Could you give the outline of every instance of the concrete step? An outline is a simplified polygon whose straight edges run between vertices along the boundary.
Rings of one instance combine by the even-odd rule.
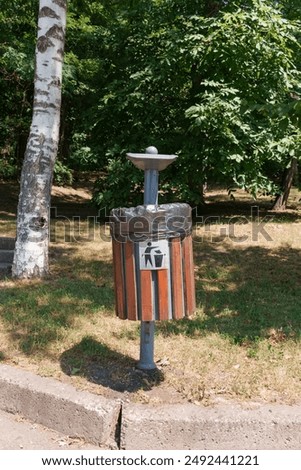
[[[10,263],[4,263],[0,262],[0,277],[5,277],[3,276],[11,275],[12,264]]]
[[[15,238],[9,237],[0,237],[0,250],[14,250],[15,246]]]
[[[11,263],[13,262],[14,252],[13,250],[0,250],[0,263]]]

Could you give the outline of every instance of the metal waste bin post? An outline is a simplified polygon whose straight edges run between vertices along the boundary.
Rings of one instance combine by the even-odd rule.
[[[158,205],[158,186],[159,172],[168,167],[177,157],[173,155],[158,155],[156,147],[149,147],[144,154],[127,153],[127,157],[135,166],[144,171],[144,205],[131,208],[118,208],[111,211],[110,220],[113,250],[114,279],[116,306],[116,314],[120,319],[141,320],[140,357],[137,367],[144,370],[151,370],[157,368],[154,359],[154,337],[155,321],[178,319],[191,315],[196,308],[195,297],[194,270],[191,233],[192,229],[191,209],[188,204],[175,203]]]

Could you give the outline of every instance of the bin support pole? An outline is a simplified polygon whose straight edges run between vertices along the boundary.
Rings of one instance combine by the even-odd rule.
[[[136,368],[143,370],[151,370],[156,369],[156,365],[154,362],[154,339],[155,321],[141,321],[140,346],[140,358]]]
[[[140,359],[136,367],[142,370],[152,370],[157,368],[154,359],[154,343],[155,321],[141,321],[140,342]],[[144,205],[156,205],[158,202],[158,183],[159,171],[157,170],[148,169],[144,171]],[[146,153],[157,154],[157,149],[150,147],[146,149]]]
[[[156,205],[158,202],[158,180],[159,174],[158,170],[145,170],[144,173],[144,205]]]

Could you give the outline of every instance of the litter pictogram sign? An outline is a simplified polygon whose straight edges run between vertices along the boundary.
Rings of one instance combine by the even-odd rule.
[[[164,239],[162,240],[141,242],[140,241],[139,246],[140,270],[151,270],[168,269],[169,263],[169,251],[168,240]]]

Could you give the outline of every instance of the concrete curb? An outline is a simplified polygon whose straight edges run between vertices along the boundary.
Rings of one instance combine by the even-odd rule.
[[[1,237],[0,235],[0,250],[14,250],[15,248],[15,238],[9,237]]]
[[[182,405],[170,405],[162,407],[155,407],[136,405],[125,405],[122,412],[121,441],[121,449],[151,450],[170,449],[184,450],[188,449],[219,450],[246,450],[301,449],[301,406],[264,405],[253,409],[245,409],[238,405],[225,405],[212,408],[206,407],[201,408],[192,404]]]
[[[76,390],[73,386],[50,379],[37,376],[29,372],[5,365],[0,365],[0,409],[14,413],[18,413],[35,422],[70,436],[82,438],[94,444],[111,446],[115,439],[115,434],[121,407],[120,403],[86,392]]]
[[[0,364],[0,410],[18,413],[33,421],[72,437],[79,437],[105,448],[119,448],[127,450],[184,450],[188,449],[203,450],[236,450],[301,449],[301,406],[275,405],[256,405],[248,409],[237,404],[228,404],[211,407],[202,407],[191,404],[156,406],[133,404],[124,404],[90,393],[76,390],[73,386],[47,378],[39,377],[29,372],[6,365]]]
[[[12,250],[0,250],[0,263],[3,263],[12,264],[13,262],[14,255],[14,251]]]

